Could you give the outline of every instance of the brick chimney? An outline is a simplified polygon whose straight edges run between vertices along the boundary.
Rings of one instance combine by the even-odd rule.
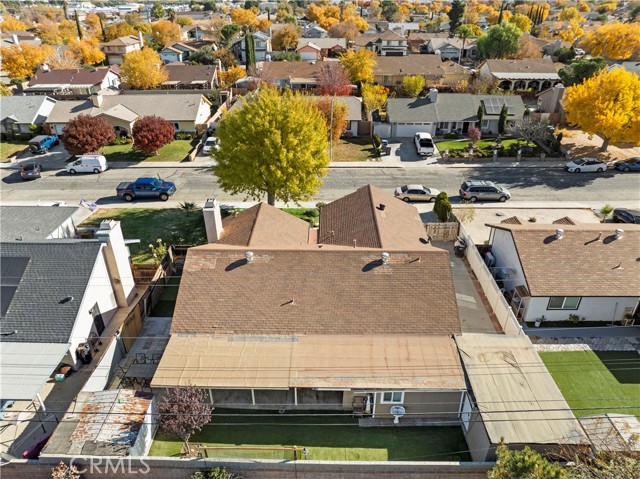
[[[120,222],[113,220],[103,220],[96,234],[97,239],[106,245],[103,249],[103,253],[109,276],[110,281],[115,294],[116,301],[119,307],[127,307],[134,294],[134,288],[135,284],[129,258],[129,251],[124,240]]]
[[[219,201],[213,198],[207,199],[203,210],[203,214],[208,243],[214,243],[219,240],[223,231],[222,221]]]

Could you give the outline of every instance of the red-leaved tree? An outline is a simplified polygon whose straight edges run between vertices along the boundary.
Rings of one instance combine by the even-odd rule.
[[[353,89],[348,75],[340,62],[327,62],[319,69],[317,80],[317,93],[320,95],[348,96],[352,93]]]
[[[467,133],[470,143],[473,147],[481,138],[481,130],[478,128],[474,126],[470,126]]]
[[[103,118],[86,115],[78,115],[77,117],[69,121],[63,129],[62,133],[61,140],[66,150],[72,154],[83,154],[91,152],[96,152],[115,138],[115,134],[114,130]]]
[[[173,388],[162,400],[159,405],[160,425],[160,429],[165,433],[171,436],[177,437],[183,440],[188,449],[188,442],[191,435],[198,431],[205,425],[211,421],[212,406],[206,402],[206,394],[204,390],[199,389],[192,385]]]
[[[132,134],[134,141],[133,148],[149,155],[156,155],[159,149],[165,145],[173,141],[175,132],[173,125],[169,122],[157,116],[146,116],[138,119],[134,125],[132,130]]]

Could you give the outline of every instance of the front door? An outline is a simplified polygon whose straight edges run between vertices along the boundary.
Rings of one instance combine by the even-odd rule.
[[[93,323],[99,336],[101,336],[105,328],[105,325],[98,305],[97,303],[91,308],[90,313],[93,318]]]

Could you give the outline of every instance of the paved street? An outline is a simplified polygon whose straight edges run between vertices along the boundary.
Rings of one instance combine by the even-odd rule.
[[[523,202],[571,202],[610,203],[616,206],[640,206],[640,174],[623,174],[611,171],[601,174],[570,174],[558,168],[539,167],[517,168],[510,167],[436,166],[423,168],[337,168],[330,171],[314,201],[330,201],[345,195],[366,184],[371,183],[391,193],[396,186],[411,183],[420,183],[445,191],[452,196],[457,196],[459,186],[466,179],[493,180],[509,189],[514,197],[508,204]],[[171,200],[203,202],[207,197],[215,196],[225,202],[242,201],[243,197],[229,195],[221,191],[208,167],[168,168],[146,168],[141,165],[134,168],[118,168],[117,164],[113,164],[111,169],[99,175],[69,175],[60,170],[45,170],[42,178],[31,182],[22,182],[17,170],[5,169],[0,170],[0,200],[5,203],[31,201],[50,201],[61,200],[71,204],[77,203],[81,198],[97,202],[102,205],[123,202],[115,196],[115,188],[119,182],[132,180],[141,176],[155,176],[159,174],[165,179],[176,182],[178,192]]]

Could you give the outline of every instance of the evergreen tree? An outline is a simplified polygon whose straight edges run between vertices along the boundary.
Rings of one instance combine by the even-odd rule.
[[[508,115],[508,109],[505,103],[503,105],[499,116],[498,131],[501,135],[505,132]]]
[[[464,19],[465,7],[465,2],[462,0],[453,0],[450,12],[448,13],[450,25],[450,32],[453,33],[459,28],[462,23]]]
[[[255,51],[255,42],[252,32],[247,32],[245,37],[246,45],[246,59],[245,64],[248,72],[251,67],[255,67],[256,62]]]
[[[483,117],[484,111],[482,103],[478,108],[477,115],[478,120],[478,124],[479,128],[481,128]]]

